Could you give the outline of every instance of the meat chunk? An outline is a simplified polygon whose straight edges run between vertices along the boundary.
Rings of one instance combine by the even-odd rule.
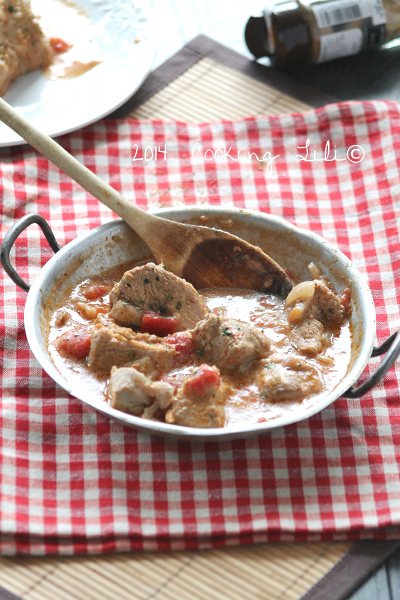
[[[170,408],[165,415],[166,422],[189,427],[208,428],[223,427],[225,422],[225,412],[222,404],[224,395],[220,385],[220,381],[219,370],[215,367],[204,364],[194,372],[192,376],[188,378],[178,390],[174,398]]]
[[[192,332],[192,337],[197,353],[202,359],[216,366],[222,370],[235,368],[267,356],[270,349],[270,343],[267,337],[259,330],[246,323],[233,319],[222,319],[211,312],[207,318],[199,323]]]
[[[292,345],[302,354],[312,357],[320,353],[324,347],[323,341],[324,335],[324,327],[320,321],[310,316],[310,317],[304,319],[297,325],[293,327],[289,334],[289,338]]]
[[[299,284],[292,290],[286,300],[286,308],[289,309],[288,321],[293,326],[289,334],[289,338],[293,346],[302,354],[313,357],[322,352],[325,346],[324,339],[324,325],[340,325],[346,317],[346,310],[340,298],[328,286],[327,282],[323,279],[315,279],[311,281],[306,281]]]
[[[30,71],[48,66],[53,58],[53,51],[49,41],[43,34],[31,10],[29,2],[25,0],[0,0],[0,97],[6,93],[11,82],[17,77]]]
[[[129,326],[140,326],[145,313],[155,313],[163,317],[176,317],[175,332],[193,328],[208,312],[206,305],[192,285],[160,266],[149,263],[125,273],[120,282],[115,285],[110,295],[110,316],[119,324]]]
[[[145,375],[133,367],[112,368],[108,390],[113,408],[132,414],[149,418],[153,418],[157,415],[165,414],[165,412],[171,403],[174,392],[174,387],[165,382],[158,381],[154,382]]]
[[[147,334],[134,333],[131,329],[127,328],[119,327],[115,325],[103,325],[100,323],[94,327],[92,332],[90,352],[88,360],[89,367],[93,370],[102,373],[109,373],[113,366],[121,366],[129,364],[144,357],[148,357],[155,372],[164,372],[172,368],[176,354],[176,351],[173,346],[163,344],[161,338]]]
[[[143,310],[138,306],[134,306],[126,300],[114,300],[112,307],[109,314],[112,319],[117,323],[121,325],[130,326],[135,326],[139,327],[143,316]]]
[[[322,279],[315,279],[312,281],[303,281],[292,289],[286,300],[286,308],[290,311],[288,317],[289,323],[293,325],[298,323],[302,320],[312,317],[325,324],[341,324],[344,320],[346,316],[346,310],[342,303],[341,298],[334,293],[328,286],[326,281]]]
[[[311,313],[315,318],[324,323],[333,324],[340,324],[344,321],[345,315],[345,310],[343,305],[342,305],[340,297],[328,288],[322,280],[314,280],[315,284],[315,290],[311,305]]]
[[[260,382],[261,398],[267,402],[282,401],[294,401],[306,398],[308,395],[319,393],[322,389],[322,383],[316,368],[304,360],[295,356],[291,356],[279,366],[272,363],[265,363],[263,375]]]

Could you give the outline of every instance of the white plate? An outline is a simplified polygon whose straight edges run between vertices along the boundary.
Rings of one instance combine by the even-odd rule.
[[[39,69],[20,77],[12,83],[4,99],[40,129],[52,137],[73,131],[94,122],[107,115],[120,106],[138,89],[150,71],[153,63],[156,46],[150,18],[145,9],[144,2],[137,0],[75,0],[88,14],[95,30],[95,36],[103,58],[102,62],[81,76],[71,79],[49,80]],[[14,146],[25,143],[23,139],[0,121],[0,147]]]

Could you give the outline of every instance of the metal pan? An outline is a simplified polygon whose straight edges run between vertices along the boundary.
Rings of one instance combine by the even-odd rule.
[[[216,429],[195,429],[147,420],[115,410],[103,400],[80,389],[62,376],[53,364],[47,349],[48,321],[53,311],[57,308],[66,292],[81,281],[128,261],[140,261],[151,258],[151,253],[137,235],[122,221],[113,221],[82,235],[61,249],[46,222],[40,215],[27,215],[14,224],[4,238],[1,248],[1,263],[14,282],[28,293],[24,316],[26,333],[32,351],[44,370],[65,390],[94,408],[125,425],[153,435],[199,441],[212,440],[216,441],[256,436],[276,428],[300,421],[322,410],[341,396],[358,397],[368,391],[382,379],[400,353],[400,332],[391,335],[379,348],[375,348],[375,312],[373,300],[369,289],[358,271],[340,251],[316,234],[299,229],[282,219],[258,212],[216,207],[189,207],[157,210],[158,215],[178,221],[213,226],[226,230],[259,246],[283,267],[289,269],[297,279],[309,279],[308,265],[311,261],[318,265],[340,293],[351,285],[352,299],[351,329],[353,338],[350,363],[345,376],[335,387],[317,396],[315,401],[299,403],[298,407],[277,418],[258,424],[238,424]],[[22,231],[32,223],[40,225],[55,254],[47,263],[31,287],[24,282],[11,265],[9,258],[11,248]],[[358,387],[354,386],[371,357],[387,353],[383,361],[371,377]]]

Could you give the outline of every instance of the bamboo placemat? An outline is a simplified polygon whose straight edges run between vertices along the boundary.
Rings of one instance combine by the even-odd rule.
[[[54,557],[0,557],[0,598],[11,600],[16,597],[26,600],[126,600],[136,599],[177,600],[244,600],[258,598],[269,600],[299,600],[305,593],[309,599],[342,598],[393,550],[396,544],[385,543],[377,553],[370,542],[320,542],[265,544],[202,551],[135,553],[96,556]],[[112,116],[142,119],[178,120],[196,122],[224,119],[238,119],[255,114],[274,115],[305,111],[332,99],[297,87],[279,73],[272,72],[238,55],[203,36],[199,36],[174,57],[153,73],[135,97]],[[340,595],[336,594],[330,579],[340,578],[345,564],[350,571],[361,569],[353,583],[349,580]],[[368,560],[361,565],[358,556],[367,556]]]
[[[238,119],[256,114],[271,115],[278,115],[295,112],[302,112],[314,108],[309,104],[296,99],[276,89],[265,83],[260,82],[238,71],[217,62],[211,58],[205,56],[174,81],[143,104],[127,114],[130,118],[143,119],[179,120],[191,122],[202,122],[223,119]]]
[[[38,557],[0,558],[0,584],[26,600],[130,600],[134,599],[179,600],[243,600],[259,598],[266,600],[297,600],[333,566],[348,550],[350,543],[296,543],[284,544],[280,543],[239,547],[217,550],[184,552],[120,554],[85,557]]]

